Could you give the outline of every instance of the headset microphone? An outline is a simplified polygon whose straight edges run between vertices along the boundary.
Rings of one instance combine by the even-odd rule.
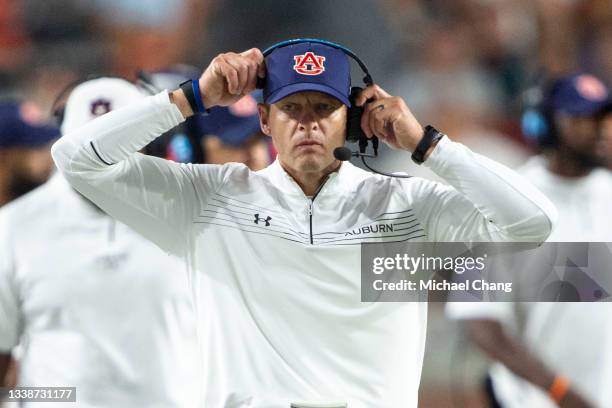
[[[334,148],[333,154],[336,159],[342,161],[348,161],[353,156],[353,152],[349,149],[345,147],[339,147],[335,149]]]

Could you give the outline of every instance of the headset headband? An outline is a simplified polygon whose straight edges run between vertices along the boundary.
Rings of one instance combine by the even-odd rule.
[[[263,51],[263,56],[266,57],[276,49],[291,45],[310,42],[311,43],[316,43],[329,46],[340,50],[353,59],[358,64],[365,75],[363,79],[364,83],[369,86],[373,84],[373,80],[365,63],[353,52],[349,49],[341,45],[329,41],[311,38],[303,38],[299,39],[295,39],[283,41],[273,45]]]

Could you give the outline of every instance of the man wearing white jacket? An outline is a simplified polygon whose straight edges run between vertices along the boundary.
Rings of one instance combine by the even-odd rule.
[[[182,263],[166,254],[125,225],[116,221],[74,190],[60,173],[56,173],[45,185],[2,208],[0,214],[0,360],[6,362],[11,351],[20,343],[22,351],[19,367],[18,387],[76,387],[76,407],[197,407],[198,352],[191,295]],[[72,91],[66,105],[62,127],[63,133],[70,133],[92,119],[113,109],[139,102],[144,98],[137,87],[122,79],[102,78],[82,83]],[[23,407],[58,406],[50,402],[23,402]],[[0,378],[5,369],[0,362]]]
[[[204,407],[269,407],[308,406],[365,408],[370,407],[416,407],[426,331],[426,303],[360,303],[360,244],[367,242],[493,240],[544,241],[551,230],[555,209],[537,190],[514,172],[459,145],[430,127],[425,133],[404,102],[374,85],[367,87],[353,103],[365,107],[360,123],[368,138],[375,134],[392,146],[416,152],[415,157],[449,182],[449,187],[413,177],[407,181],[368,173],[335,158],[332,151],[344,144],[350,88],[350,67],[346,52],[328,43],[309,39],[279,46],[265,58],[259,49],[218,55],[199,78],[173,92],[164,92],[107,115],[62,138],[52,149],[54,160],[73,186],[110,214],[128,224],[166,250],[185,259],[196,300],[199,334],[205,349]],[[255,173],[241,165],[182,165],[138,154],[139,149],[195,112],[217,105],[228,105],[255,88],[257,78],[265,77],[264,102],[259,108],[262,131],[271,137],[279,154],[275,163]],[[394,225],[393,231],[371,227],[357,237],[346,233],[381,222]]]
[[[500,406],[504,408],[603,407],[612,406],[612,389],[608,386],[612,381],[612,302],[532,302],[462,303],[448,303],[447,310],[449,317],[465,322],[467,333],[477,346],[495,360],[489,372],[487,390],[492,401],[491,407]],[[596,156],[598,139],[596,119],[606,102],[608,91],[602,81],[590,74],[581,73],[558,78],[543,86],[538,109],[527,109],[524,118],[524,134],[537,140],[543,154],[532,158],[520,170],[557,206],[560,222],[548,241],[555,242],[612,242],[612,221],[609,216],[612,199],[612,173],[602,168]]]

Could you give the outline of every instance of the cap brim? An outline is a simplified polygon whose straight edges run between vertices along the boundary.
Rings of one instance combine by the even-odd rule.
[[[259,123],[255,124],[250,124],[246,126],[240,125],[225,127],[217,134],[211,132],[211,135],[218,137],[224,144],[235,147],[239,147],[254,136],[261,132],[260,128]]]
[[[29,129],[24,133],[24,137],[20,140],[16,144],[23,146],[37,147],[45,145],[59,138],[60,137],[60,133],[58,129],[51,127],[29,127]]]
[[[561,107],[562,108],[558,109],[571,115],[584,116],[590,116],[595,115],[601,112],[606,106],[609,102],[605,100],[594,102],[596,101],[586,101],[586,100],[569,107],[565,108]]]
[[[271,93],[264,101],[269,104],[274,103],[292,94],[300,92],[311,91],[316,91],[324,93],[337,99],[348,107],[351,106],[347,96],[339,92],[333,88],[323,84],[315,83],[302,82],[285,86]]]

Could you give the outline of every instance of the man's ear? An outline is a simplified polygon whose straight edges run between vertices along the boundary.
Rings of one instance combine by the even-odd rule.
[[[270,105],[261,103],[260,104],[259,102],[258,107],[260,126],[262,133],[268,136],[271,136],[271,133],[269,125],[269,121]]]

